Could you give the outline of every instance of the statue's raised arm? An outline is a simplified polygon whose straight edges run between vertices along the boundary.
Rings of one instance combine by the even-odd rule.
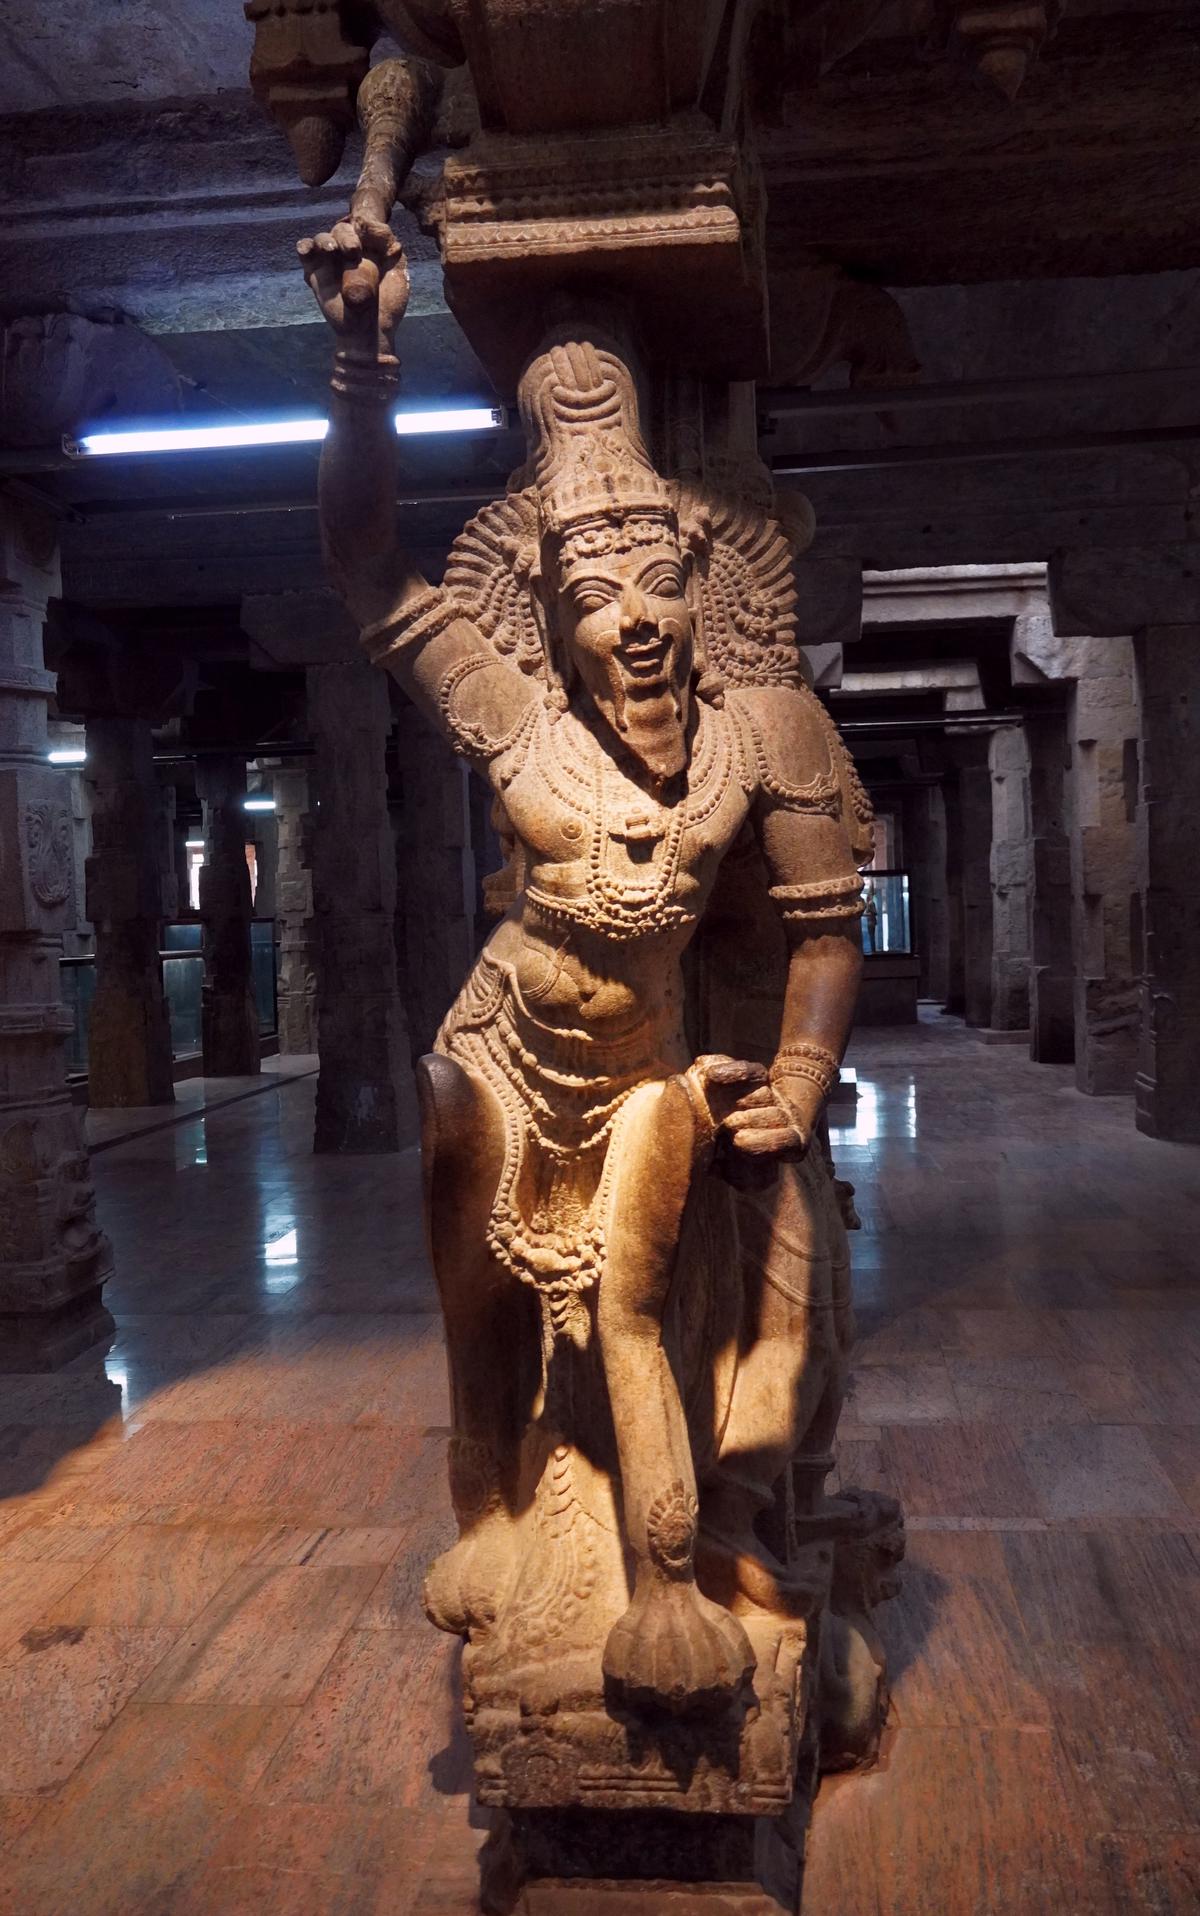
[[[530,681],[497,657],[459,605],[446,593],[428,583],[403,549],[396,529],[397,447],[394,417],[400,370],[393,337],[409,301],[409,277],[402,247],[385,222],[360,214],[298,244],[305,276],[337,341],[331,389],[330,424],[321,457],[319,499],[322,540],[331,577],[361,629],[367,652],[396,676],[420,708],[460,752],[486,767],[536,698]],[[449,693],[462,678],[470,684],[451,704]]]

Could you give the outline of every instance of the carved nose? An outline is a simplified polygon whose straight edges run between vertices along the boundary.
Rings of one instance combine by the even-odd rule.
[[[635,583],[627,580],[623,585],[620,602],[620,629],[623,633],[633,631],[650,622],[647,603]]]

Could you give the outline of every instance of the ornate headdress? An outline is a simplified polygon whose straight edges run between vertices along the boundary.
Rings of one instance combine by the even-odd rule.
[[[452,547],[444,584],[495,649],[529,673],[546,677],[547,662],[531,602],[532,579],[541,562],[541,542],[548,536],[564,543],[571,555],[601,556],[609,550],[679,538],[682,521],[687,544],[697,557],[698,655],[728,684],[801,683],[792,566],[797,543],[778,521],[742,499],[665,480],[654,468],[642,437],[635,379],[616,342],[592,331],[582,340],[577,322],[556,327],[527,365],[519,385],[519,404],[530,455],[503,499],[487,506],[469,522]]]
[[[672,491],[653,468],[641,434],[637,393],[631,369],[613,347],[600,339],[579,339],[578,330],[564,327],[551,336],[525,368],[517,395],[529,453],[527,472],[537,498],[540,534],[561,538],[577,533],[588,551],[604,550],[606,543],[640,543],[636,528],[644,522],[647,537],[676,536],[676,513]]]

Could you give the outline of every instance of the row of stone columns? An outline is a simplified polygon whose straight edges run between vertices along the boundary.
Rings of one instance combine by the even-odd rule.
[[[1031,1056],[1044,1062],[1074,1062],[1077,1086],[1087,1094],[1136,1094],[1136,1124],[1148,1134],[1183,1141],[1200,1140],[1200,891],[1192,870],[1200,794],[1197,722],[1200,688],[1200,547],[1064,556],[1050,567],[1051,598],[1029,603],[1013,623],[1013,683],[1047,696],[1018,722],[946,732],[947,771],[938,805],[926,794],[905,809],[906,840],[923,946],[922,990],[993,1034],[1029,1033]],[[941,882],[929,875],[942,858]]]

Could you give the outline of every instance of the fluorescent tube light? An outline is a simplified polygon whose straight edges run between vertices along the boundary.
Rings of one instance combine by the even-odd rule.
[[[248,812],[263,813],[274,812],[276,808],[274,798],[263,796],[251,796],[245,798],[243,802],[243,809]]]
[[[48,762],[54,765],[63,766],[79,766],[86,762],[86,750],[82,747],[65,747],[50,749],[47,754]]]
[[[326,435],[329,421],[317,418],[192,426],[87,433],[77,439],[64,438],[64,449],[73,457],[115,456],[188,451],[230,450],[321,442]],[[394,420],[398,435],[435,435],[440,433],[500,430],[507,424],[504,408],[450,408],[399,413]]]
[[[503,409],[477,407],[405,412],[398,413],[395,420],[396,432],[401,435],[422,435],[452,432],[501,430],[505,427],[506,417]]]
[[[204,850],[206,841],[203,839],[185,839],[185,849],[192,850]]]

